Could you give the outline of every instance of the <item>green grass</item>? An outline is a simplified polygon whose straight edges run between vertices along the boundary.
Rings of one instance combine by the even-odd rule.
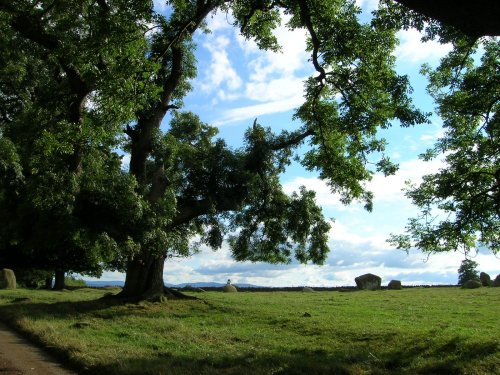
[[[69,277],[65,277],[65,286],[68,287],[85,287],[87,286],[85,281],[81,279],[76,278],[76,277],[71,276]]]
[[[500,323],[498,313],[500,309],[500,288],[484,288],[473,290],[454,288],[405,289],[401,291],[353,292],[320,292],[310,293],[292,292],[232,293],[209,292],[196,295],[203,300],[171,301],[164,303],[121,304],[99,299],[106,291],[85,288],[69,292],[0,290],[0,317],[58,353],[82,373],[105,374],[393,374],[500,374]]]

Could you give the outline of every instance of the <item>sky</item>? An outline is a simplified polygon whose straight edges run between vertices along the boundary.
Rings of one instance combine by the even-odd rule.
[[[419,182],[422,176],[437,171],[444,164],[439,160],[424,163],[417,156],[431,146],[442,133],[440,119],[433,115],[431,123],[410,128],[391,127],[382,134],[390,143],[385,153],[400,166],[395,176],[385,177],[376,173],[368,186],[374,194],[374,208],[371,213],[364,210],[362,204],[342,205],[339,200],[315,174],[305,170],[299,165],[292,165],[282,177],[281,182],[286,192],[291,193],[303,185],[317,193],[317,200],[326,218],[333,218],[329,239],[330,254],[324,265],[304,265],[293,262],[288,265],[273,265],[264,263],[236,262],[232,259],[226,242],[217,252],[202,247],[201,252],[187,259],[171,259],[165,263],[164,278],[166,283],[223,282],[230,278],[234,284],[247,283],[263,286],[308,286],[327,287],[355,285],[354,278],[366,272],[381,276],[383,286],[395,278],[408,285],[437,284],[457,284],[457,271],[464,256],[461,252],[427,255],[415,249],[407,253],[392,247],[386,241],[390,235],[403,233],[407,219],[416,215],[417,210],[404,195],[405,181]],[[293,130],[300,125],[292,120],[294,111],[303,101],[303,81],[314,72],[305,48],[306,32],[299,30],[291,32],[284,27],[278,28],[275,33],[283,50],[279,53],[259,50],[253,41],[244,40],[231,25],[230,17],[222,12],[209,17],[208,22],[212,34],[196,34],[198,70],[198,76],[192,83],[194,90],[186,97],[184,110],[195,112],[206,122],[219,128],[219,137],[225,139],[229,145],[236,148],[242,145],[244,132],[256,118],[261,125],[270,127],[277,132],[282,129]],[[408,75],[414,88],[413,99],[416,106],[425,111],[434,110],[432,101],[425,91],[426,81],[418,72],[424,62],[436,65],[451,47],[433,42],[421,43],[419,33],[413,30],[399,32],[400,43],[396,50],[398,73]],[[493,278],[500,273],[500,257],[482,249],[473,259],[480,264],[477,270],[487,272]],[[356,0],[365,17],[377,6],[378,0]],[[124,274],[105,272],[101,280],[124,280]],[[154,0],[158,11],[167,11],[161,0]]]

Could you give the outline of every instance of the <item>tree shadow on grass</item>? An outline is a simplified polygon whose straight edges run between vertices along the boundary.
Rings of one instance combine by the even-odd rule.
[[[80,301],[44,302],[31,302],[29,298],[14,298],[8,303],[0,306],[0,319],[12,325],[17,326],[16,322],[24,317],[35,319],[43,319],[48,317],[64,319],[70,317],[75,317],[79,315],[92,314],[96,317],[104,319],[111,318],[119,318],[125,316],[141,315],[148,310],[147,302],[142,304],[142,301],[132,302],[118,298],[110,293],[99,299]],[[204,300],[194,299],[189,303],[201,304],[205,304]],[[113,309],[116,307],[125,307],[121,309]]]
[[[85,364],[75,362],[68,349],[60,346],[49,344],[40,336],[23,326],[26,320],[30,321],[67,320],[72,323],[70,327],[76,329],[82,329],[93,325],[87,321],[94,318],[106,320],[111,319],[119,320],[126,317],[142,316],[148,313],[148,304],[139,303],[130,303],[118,298],[104,298],[82,301],[45,302],[33,302],[28,298],[13,298],[5,304],[0,305],[0,321],[4,322],[7,326],[26,338],[32,343],[51,354],[67,367],[80,373]],[[96,369],[94,373],[107,373]],[[199,301],[190,301],[190,303],[203,303]]]
[[[500,346],[499,342],[494,340],[480,342],[455,336],[440,343],[438,343],[440,339],[427,337],[412,342],[403,348],[391,351],[384,362],[385,369],[395,373],[402,373],[403,371],[410,374],[447,374],[451,375],[470,374],[468,367],[477,367],[478,371],[471,373],[483,374],[498,373],[500,364],[499,356],[500,352]],[[484,363],[479,363],[485,358],[492,356],[492,360]]]
[[[125,304],[117,299],[101,299],[82,301],[46,302],[48,303],[38,302],[30,302],[30,299],[13,299],[10,304],[0,305],[0,315],[3,319],[13,323],[21,317],[24,316],[35,319],[49,317],[58,317],[63,318],[76,315],[83,313],[87,313],[109,309],[115,306],[123,305]]]
[[[403,342],[398,342],[398,338],[391,339],[391,335],[387,335],[387,345],[381,346],[384,339],[377,337],[365,337],[361,340],[346,339],[345,347],[327,348],[303,348],[291,345],[284,349],[272,348],[261,350],[243,349],[239,354],[207,353],[198,356],[187,353],[180,354],[165,346],[151,347],[153,354],[147,358],[124,357],[114,362],[85,368],[86,364],[71,362],[70,353],[64,348],[51,347],[51,352],[64,363],[80,373],[95,374],[271,374],[279,375],[320,374],[358,375],[356,374],[466,374],[473,368],[475,373],[499,373],[499,341],[473,341],[469,338],[455,337],[424,336],[408,338]],[[74,319],[73,328],[85,328],[84,322],[77,321],[79,316],[90,316],[102,319],[114,319],[147,314],[148,307],[141,304],[127,304],[115,299],[100,299],[87,301],[44,303],[34,303],[27,300],[0,305],[0,319],[21,330],[19,323],[24,319],[41,320],[49,318]],[[219,311],[198,301],[192,301],[188,303],[203,306],[208,314],[215,313]],[[22,332],[33,341],[43,346],[42,338]]]
[[[471,372],[464,366],[474,360],[480,360],[498,352],[498,343],[490,342],[483,345],[475,345],[468,355],[459,359],[455,355],[445,356],[437,349],[425,352],[428,361],[419,361],[420,365],[414,360],[422,355],[422,348],[417,345],[405,349],[379,353],[377,357],[368,350],[359,349],[355,352],[348,350],[336,350],[332,351],[322,350],[295,349],[287,353],[261,355],[251,352],[235,356],[221,355],[216,358],[194,358],[187,356],[175,356],[168,352],[168,348],[158,351],[155,358],[125,358],[120,362],[90,369],[88,373],[125,374],[200,374],[213,375],[218,374],[239,375],[262,374],[287,375],[324,375],[331,374],[346,375],[369,374],[442,374],[465,375]],[[498,373],[493,364],[482,369],[476,368],[478,374]],[[461,348],[472,349],[466,342],[461,342]],[[397,355],[401,358],[398,363],[393,360]]]

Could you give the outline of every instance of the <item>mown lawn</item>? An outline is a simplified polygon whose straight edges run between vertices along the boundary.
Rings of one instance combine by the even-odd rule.
[[[0,318],[47,346],[81,373],[104,374],[443,374],[500,374],[500,288],[484,288],[473,290],[454,288],[418,288],[399,291],[315,292],[242,292],[231,294],[212,292],[196,294],[201,300],[171,300],[165,303],[122,304],[99,299],[107,290],[83,289],[61,292],[17,290],[0,290]]]

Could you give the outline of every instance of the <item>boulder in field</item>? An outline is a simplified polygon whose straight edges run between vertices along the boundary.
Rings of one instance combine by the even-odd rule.
[[[482,285],[481,281],[477,279],[473,279],[465,282],[462,286],[462,288],[467,289],[471,289],[480,288]]]
[[[391,280],[388,284],[388,289],[393,290],[400,290],[402,289],[402,285],[400,280]]]
[[[500,274],[498,274],[493,282],[493,286],[496,287],[500,287]]]
[[[362,275],[355,278],[355,281],[358,288],[362,290],[379,290],[381,286],[381,279],[379,276],[369,273]]]
[[[491,278],[490,278],[489,274],[485,273],[486,272],[481,272],[480,275],[480,280],[483,286],[489,286],[491,282]]]
[[[237,292],[237,288],[236,287],[232,285],[230,280],[228,280],[226,285],[222,288],[223,292]]]
[[[234,286],[230,284],[227,284],[222,288],[223,292],[237,292],[237,288]]]
[[[15,289],[16,287],[16,278],[13,270],[4,268],[4,269],[0,270],[0,289]]]

